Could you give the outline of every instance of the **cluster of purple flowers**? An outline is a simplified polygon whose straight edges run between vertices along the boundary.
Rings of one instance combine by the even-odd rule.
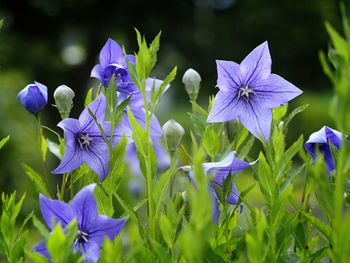
[[[279,107],[302,93],[300,89],[278,75],[271,73],[271,59],[267,42],[264,42],[253,50],[240,64],[230,61],[216,60],[218,74],[217,85],[219,89],[208,117],[207,122],[225,122],[238,118],[242,124],[257,138],[263,138],[266,143],[269,141],[272,118],[272,109]],[[101,94],[83,110],[78,119],[68,118],[62,120],[58,125],[64,132],[66,146],[63,158],[59,165],[52,173],[61,174],[73,171],[84,163],[92,169],[99,177],[102,182],[109,173],[109,153],[108,142],[115,146],[122,136],[128,137],[126,161],[130,163],[131,170],[136,174],[140,174],[136,153],[136,149],[131,138],[131,126],[126,113],[120,123],[111,132],[111,123],[105,120],[106,98]],[[74,251],[80,250],[87,260],[95,263],[98,259],[101,244],[104,237],[114,238],[124,226],[125,219],[112,219],[98,214],[93,193],[94,185],[89,185],[82,189],[69,204],[56,200],[52,200],[40,195],[41,212],[48,227],[52,230],[52,219],[64,227],[75,218],[78,222],[78,233],[74,247]],[[115,41],[109,39],[100,52],[99,63],[92,69],[91,76],[98,79],[106,89],[113,76],[116,83],[119,104],[131,96],[129,107],[137,120],[144,128],[146,112],[142,93],[132,81],[128,67],[128,63],[135,64],[135,55],[125,55],[122,49]],[[218,198],[216,187],[223,187],[225,178],[230,174],[234,174],[254,164],[236,158],[236,152],[232,151],[220,162],[203,163],[203,168],[207,175],[212,175],[213,179],[210,183],[209,190],[212,196],[214,210],[213,217],[217,223],[219,213]],[[343,137],[341,133],[326,126],[319,131],[311,135],[305,146],[315,162],[317,149],[323,154],[330,172],[335,169],[330,144],[331,142],[338,151],[341,147]],[[36,82],[27,87],[18,94],[18,98],[26,109],[37,115],[47,103],[47,87]],[[154,114],[150,122],[151,128],[151,140],[157,156],[159,166],[164,167],[169,166],[169,159],[160,142],[163,130]],[[147,79],[146,84],[147,104],[149,101],[153,86],[157,87],[163,82],[156,79]],[[236,205],[240,198],[236,187],[233,182],[231,191],[227,199],[228,204]],[[34,248],[42,254],[49,257],[44,241]],[[101,126],[105,136],[101,134]],[[194,178],[191,171],[189,177]]]

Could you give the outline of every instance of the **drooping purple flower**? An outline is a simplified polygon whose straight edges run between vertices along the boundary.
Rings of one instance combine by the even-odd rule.
[[[77,222],[78,229],[74,243],[73,252],[75,253],[79,250],[82,255],[85,256],[85,262],[90,262],[94,263],[98,261],[100,253],[100,247],[102,246],[104,238],[114,239],[122,229],[124,226],[126,219],[116,219],[110,218],[104,215],[100,215],[99,216],[96,203],[93,193],[96,184],[92,184],[83,188],[74,198],[69,204],[59,200],[51,200],[40,193],[40,206],[42,215],[45,222],[49,229],[52,230],[54,225],[53,224],[59,223],[64,229],[74,218]],[[37,244],[33,249],[50,259],[49,252],[47,248],[44,240]]]
[[[115,75],[116,84],[118,93],[118,101],[120,102],[132,96],[131,100],[129,105],[135,107],[142,107],[144,104],[143,96],[141,92],[134,83],[131,78],[127,65],[127,58],[132,64],[136,64],[135,56],[131,55],[125,55],[122,49],[118,43],[111,39],[108,39],[106,43],[101,50],[99,58],[100,63],[96,65],[93,69],[91,73],[91,77],[97,78],[101,82],[104,87],[108,87],[108,85],[111,79],[113,74]],[[154,78],[148,78],[146,81],[146,92],[147,102],[150,102],[150,98],[151,94],[153,88],[156,89],[161,85],[162,81]]]
[[[332,172],[335,168],[334,160],[332,154],[330,146],[331,143],[338,151],[339,149],[340,151],[343,137],[342,133],[336,130],[332,129],[327,126],[323,126],[320,130],[311,134],[308,140],[304,145],[306,150],[308,151],[312,158],[313,163],[315,162],[317,157],[316,153],[317,149],[322,153],[326,163],[329,172]]]
[[[28,85],[22,90],[18,93],[17,97],[25,109],[34,114],[36,114],[40,112],[46,105],[48,101],[48,94],[47,87],[44,85],[40,83],[35,81],[34,84],[30,84]]]
[[[224,185],[224,181],[231,172],[232,175],[241,171],[255,164],[255,162],[251,163],[248,163],[235,157],[236,153],[235,151],[231,151],[221,162],[211,162],[202,164],[204,171],[209,177],[213,176],[214,179],[209,183],[209,190],[211,194],[213,203],[214,210],[213,215],[214,222],[218,222],[219,211],[218,198],[215,187],[218,186],[223,189]],[[227,202],[232,205],[236,205],[239,199],[239,195],[234,181],[232,181],[232,186],[231,191],[227,199]],[[194,174],[190,170],[190,178],[195,180]]]
[[[78,119],[68,118],[63,120],[57,125],[64,130],[64,132],[66,143],[66,150],[60,165],[51,173],[58,174],[63,174],[74,170],[84,163],[97,173],[102,182],[109,172],[109,152],[107,143],[103,139],[100,129],[88,111],[89,108],[96,117],[97,121],[101,125],[108,140],[111,133],[111,125],[109,121],[104,121],[106,106],[106,101],[104,95],[101,94],[85,108]],[[124,134],[129,137],[131,137],[131,132],[128,126],[120,124],[115,129],[112,142],[114,146]]]
[[[302,91],[278,75],[271,73],[271,65],[272,63],[267,42],[264,42],[253,50],[240,64],[230,61],[216,60],[218,73],[217,86],[220,90],[216,95],[212,109],[208,117],[207,122],[225,122],[233,119],[238,118],[245,127],[256,137],[263,136],[267,143],[269,138],[272,115],[271,109],[281,106],[302,93]]]

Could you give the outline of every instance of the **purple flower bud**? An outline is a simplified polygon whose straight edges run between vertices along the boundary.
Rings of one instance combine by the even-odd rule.
[[[30,84],[28,85],[22,90],[18,93],[17,97],[25,109],[34,114],[36,114],[40,112],[46,105],[48,101],[48,97],[47,88],[46,86],[38,82],[34,82],[34,84]]]

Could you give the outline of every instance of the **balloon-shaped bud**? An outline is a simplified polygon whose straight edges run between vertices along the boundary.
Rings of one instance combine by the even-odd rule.
[[[48,101],[48,94],[47,87],[44,85],[38,82],[34,82],[34,84],[30,84],[28,85],[22,90],[18,93],[17,97],[21,103],[24,108],[30,112],[36,115],[45,107]]]
[[[185,86],[185,88],[189,96],[192,101],[196,101],[200,88],[201,77],[198,72],[191,68],[184,73],[182,80]]]
[[[181,140],[185,132],[182,126],[174,120],[171,119],[164,124],[162,128],[163,134],[168,152],[171,154],[175,153],[178,149],[181,142]]]
[[[72,108],[73,104],[73,99],[75,96],[75,94],[72,89],[65,85],[61,85],[55,90],[54,94],[54,98],[57,109],[58,107],[59,112],[61,115],[62,119],[68,118]]]

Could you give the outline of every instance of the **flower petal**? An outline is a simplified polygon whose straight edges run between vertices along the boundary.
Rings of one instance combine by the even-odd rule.
[[[69,139],[70,140],[66,140],[66,147],[64,155],[62,160],[58,167],[51,172],[51,173],[56,174],[63,174],[74,170],[81,166],[83,162],[82,159],[82,152],[78,145],[76,145],[76,143]],[[68,136],[65,137],[68,138]]]
[[[146,122],[146,112],[144,108],[138,108],[132,107],[131,109],[134,116],[138,123],[144,128],[145,128]],[[158,137],[162,136],[162,129],[160,125],[158,120],[155,115],[153,115],[150,121],[150,135],[153,136],[158,136]]]
[[[127,218],[117,219],[110,218],[104,215],[100,215],[89,225],[88,229],[89,233],[89,241],[90,241],[102,244],[104,237],[107,237],[112,240],[113,239],[117,236],[124,226]]]
[[[96,64],[98,65],[95,65],[91,72],[91,75],[89,76],[96,78],[102,82],[104,81],[104,67],[101,66],[101,64]]]
[[[229,173],[234,174],[239,172],[253,165],[237,158],[235,158],[235,151],[231,151],[226,157],[223,161],[211,163],[205,163],[204,162],[203,167],[207,174],[210,173],[215,175],[215,181],[218,182],[222,182],[223,179],[227,177]]]
[[[208,117],[207,122],[222,122],[229,121],[238,117],[240,112],[241,104],[242,104],[237,98],[237,94],[233,92],[228,92],[220,91],[216,94],[213,105]]]
[[[34,250],[42,255],[48,259],[51,259],[51,257],[47,248],[46,244],[46,240],[42,240],[42,241],[38,243],[38,244],[34,246],[33,250]]]
[[[240,73],[240,65],[232,61],[216,60],[217,68],[218,79],[217,80],[217,86],[220,90],[228,92],[229,91],[234,91],[234,90],[239,88],[242,84]]]
[[[272,114],[271,109],[260,107],[260,105],[251,100],[252,101],[245,103],[241,104],[245,106],[243,110],[244,114],[241,114],[239,118],[241,122],[255,137],[259,138],[259,135],[263,136],[263,137],[267,143],[269,139],[272,119]]]
[[[67,204],[59,200],[53,200],[48,198],[41,194],[40,193],[39,199],[41,212],[44,220],[44,221],[51,231],[53,226],[51,222],[60,223],[63,228],[70,222],[74,219],[74,213],[71,207]]]
[[[219,208],[218,199],[215,188],[212,184],[210,187],[209,185],[209,190],[212,197],[213,211],[213,221],[216,223],[214,224],[218,223],[219,213]]]
[[[96,185],[97,184],[91,184],[87,186],[86,186],[81,190],[77,193],[71,202],[70,205],[75,214],[77,218],[78,226],[79,229],[83,231],[88,231],[88,229],[86,229],[90,224],[96,220],[98,216],[98,212],[95,198],[93,194],[94,189]]]
[[[85,243],[82,247],[81,255],[85,256],[84,261],[85,262],[93,263],[97,263],[100,257],[100,249],[101,245],[95,242],[88,242],[90,243]]]
[[[86,151],[83,152],[82,158],[85,163],[98,175],[101,181],[103,181],[108,174],[109,170],[109,152],[107,144],[103,144],[91,143],[90,144]]]
[[[294,85],[278,75],[272,73],[269,77],[252,82],[250,86],[256,94],[254,98],[258,100],[261,105],[268,108],[273,108],[280,107],[281,105],[286,103],[302,93],[303,92]]]
[[[240,65],[240,70],[244,84],[248,85],[257,79],[262,79],[266,78],[270,75],[271,71],[271,65],[272,63],[270,54],[267,41],[266,41],[260,45],[247,55]]]
[[[79,122],[81,126],[81,131],[85,131],[86,132],[94,125],[96,125],[92,117],[89,113],[88,109],[89,109],[93,112],[96,117],[97,121],[101,122],[104,120],[106,107],[106,101],[105,96],[101,93],[98,98],[97,98],[88,105],[83,111],[80,115],[79,120]]]
[[[113,40],[109,38],[101,50],[99,57],[100,63],[103,66],[101,67],[106,67],[113,63],[117,63],[120,59],[120,57],[124,57],[123,51],[121,47]]]
[[[342,142],[343,135],[342,134],[342,133],[336,130],[332,129],[327,126],[325,126],[325,135],[328,141],[329,139],[335,147],[339,150],[340,150]]]

